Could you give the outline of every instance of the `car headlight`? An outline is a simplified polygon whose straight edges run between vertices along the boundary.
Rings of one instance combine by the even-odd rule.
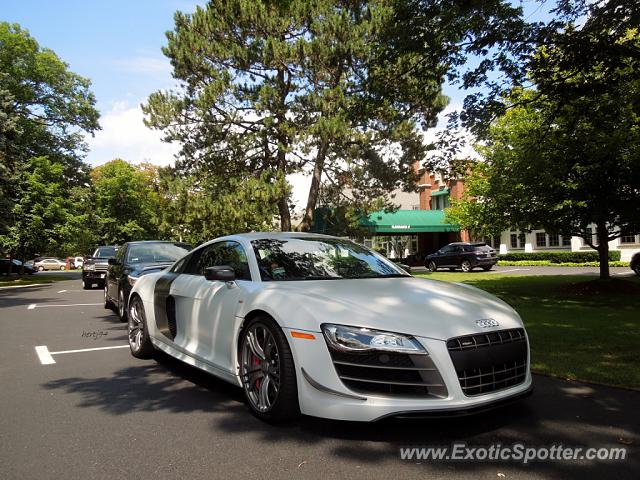
[[[136,276],[132,276],[130,275],[128,276],[127,277],[128,283],[132,286],[134,286],[137,281],[140,278]]]
[[[325,338],[330,348],[337,351],[348,352],[362,352],[379,351],[425,355],[429,353],[425,349],[414,337],[395,333],[358,327],[330,324],[322,324],[321,328]]]
[[[95,269],[95,265],[93,264],[84,264],[83,267],[85,270],[90,271],[94,271]]]

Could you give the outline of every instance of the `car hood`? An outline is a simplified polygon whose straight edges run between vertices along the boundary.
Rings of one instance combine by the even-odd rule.
[[[146,263],[136,264],[130,271],[129,275],[138,276],[146,275],[150,273],[155,273],[163,270],[173,265],[173,262],[165,262],[157,263],[151,262],[153,263]]]
[[[519,328],[523,326],[519,315],[506,303],[488,293],[468,285],[409,277],[399,278],[278,282],[270,282],[262,292],[268,296],[271,291],[272,301],[282,296],[289,303],[294,303],[302,307],[293,311],[291,320],[281,319],[288,326],[318,330],[321,323],[334,323],[359,326],[444,340],[452,337],[510,328]],[[479,326],[475,321],[492,318],[500,324],[496,327],[484,328]]]

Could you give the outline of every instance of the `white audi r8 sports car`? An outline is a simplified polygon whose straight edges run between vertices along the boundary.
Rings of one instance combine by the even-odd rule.
[[[468,413],[499,405],[530,393],[532,385],[527,334],[519,316],[508,304],[474,287],[413,277],[380,255],[349,240],[324,235],[293,233],[251,233],[218,238],[195,249],[168,269],[138,277],[130,296],[128,321],[129,341],[133,356],[148,358],[157,349],[243,388],[250,408],[256,416],[268,421],[286,420],[300,413],[325,418],[360,421],[371,421],[390,416],[415,416]]]

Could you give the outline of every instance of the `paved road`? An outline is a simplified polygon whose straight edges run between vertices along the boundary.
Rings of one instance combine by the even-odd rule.
[[[50,352],[126,346],[124,325],[110,312],[101,307],[101,291],[81,291],[79,279],[49,285],[0,291],[0,462],[2,479],[96,479],[127,478],[145,479],[284,478],[480,478],[484,479],[515,478],[636,478],[640,467],[640,419],[638,413],[640,393],[535,377],[535,395],[518,404],[478,416],[450,419],[411,421],[390,420],[375,424],[361,424],[304,418],[288,426],[268,426],[249,415],[240,390],[163,355],[148,361],[135,360],[124,347],[53,355],[56,364],[42,365],[33,347],[45,344]],[[516,464],[407,462],[399,460],[399,446],[449,445],[456,440],[476,445],[524,443],[537,446],[559,443],[592,447],[621,447],[630,442],[627,460],[613,463],[589,462]]]
[[[517,275],[591,275],[595,276],[599,275],[599,267],[563,267],[541,266],[495,266],[490,272],[484,272],[479,269],[473,271],[489,275],[497,273],[507,273]],[[627,267],[610,267],[610,274],[613,276],[632,276],[635,274]],[[424,267],[412,267],[412,272],[425,272],[428,270]],[[443,273],[449,273],[448,269],[437,270]],[[457,273],[461,273],[461,270],[456,270]]]

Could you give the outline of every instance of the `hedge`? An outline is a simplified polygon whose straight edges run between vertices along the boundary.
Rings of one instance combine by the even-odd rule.
[[[497,265],[504,266],[547,266],[586,267],[599,267],[599,262],[594,262],[574,263],[570,262],[554,263],[544,260],[526,261],[512,261],[500,260]],[[609,267],[629,267],[630,262],[616,261],[609,261]]]
[[[510,261],[548,261],[552,263],[575,263],[598,262],[599,258],[598,252],[594,251],[546,251],[544,252],[534,252],[528,253],[520,252],[503,254],[499,255],[499,260]],[[609,261],[620,261],[621,253],[619,250],[609,250]]]

